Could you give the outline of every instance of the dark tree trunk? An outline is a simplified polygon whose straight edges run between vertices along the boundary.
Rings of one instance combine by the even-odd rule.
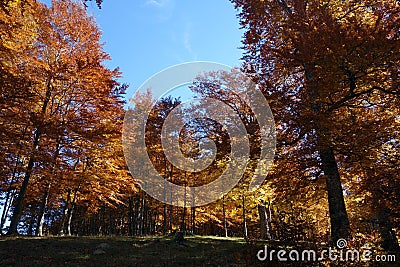
[[[33,171],[35,159],[39,146],[39,142],[42,134],[43,125],[38,125],[38,126],[35,132],[34,137],[32,149],[32,153],[30,155],[27,167],[23,181],[16,200],[14,207],[13,213],[11,219],[10,226],[8,230],[7,235],[14,235],[19,234],[17,230],[19,221],[22,214],[25,197],[30,179]],[[44,116],[46,112],[47,107],[50,100],[51,92],[51,79],[49,79],[47,83],[47,87],[46,94],[41,111],[41,115]]]
[[[323,148],[319,150],[322,163],[322,168],[326,177],[326,183],[328,194],[329,211],[330,215],[331,233],[331,241],[335,243],[338,239],[343,238],[350,238],[350,226],[346,209],[343,195],[343,191],[342,186],[340,181],[340,177],[335,158],[334,153],[332,148]]]
[[[145,194],[143,190],[142,191],[141,207],[140,218],[140,235],[144,235],[146,215],[146,203]]]
[[[169,231],[172,232],[173,226],[173,206],[171,205],[169,205]]]
[[[384,210],[380,210],[378,214],[378,222],[379,232],[382,239],[381,247],[386,251],[400,251],[400,249],[396,234],[393,230],[392,220],[389,212]]]
[[[3,233],[2,231],[6,220],[14,199],[16,195],[16,192],[13,187],[17,180],[16,176],[18,172],[18,167],[22,162],[19,155],[22,149],[22,145],[20,141],[18,143],[18,148],[17,157],[15,161],[15,165],[12,172],[11,180],[8,186],[6,196],[2,210],[2,213],[0,221],[0,235],[4,234]],[[22,135],[20,140],[24,140],[25,136],[27,132],[28,126],[26,126],[22,132]]]
[[[122,212],[120,222],[121,229],[119,234],[125,236],[126,232],[125,223],[125,209],[123,205],[122,208],[121,206]]]
[[[159,209],[157,206],[156,209],[154,213],[154,217],[152,230],[152,234],[155,235],[158,233],[158,229],[157,224],[158,226]]]
[[[19,155],[16,160],[15,166],[13,169],[12,177],[9,185],[8,186],[6,196],[2,210],[2,213],[0,221],[0,234],[2,234],[2,230],[7,217],[8,212],[16,193],[15,192],[13,189],[13,186],[15,182],[19,160]]]
[[[195,234],[195,229],[196,225],[195,223],[196,209],[195,207],[191,207],[191,233],[194,234]]]
[[[368,190],[372,193],[372,208],[375,212],[375,216],[380,236],[382,240],[381,246],[384,250],[389,251],[400,251],[400,247],[397,239],[396,234],[393,230],[393,223],[391,213],[387,206],[385,199],[388,197],[383,193],[390,187],[390,183],[386,184],[385,182],[379,183],[380,182],[374,170],[372,161],[369,161],[367,165],[362,165],[364,172],[368,175],[367,186]],[[395,179],[393,176],[388,176],[389,180]]]
[[[163,208],[163,235],[166,235],[167,227],[167,205],[168,204],[164,203]]]
[[[32,215],[32,216],[29,221],[29,226],[27,231],[27,235],[29,236],[33,236],[33,228],[35,224],[35,215]]]
[[[317,142],[316,146],[320,156],[322,165],[322,169],[326,177],[326,183],[328,195],[330,221],[331,227],[331,240],[334,244],[340,238],[350,238],[350,226],[344,201],[343,192],[336,160],[331,139],[331,132],[328,120],[330,118],[330,114],[323,110],[323,105],[319,89],[318,77],[314,63],[309,63],[304,65],[305,70],[306,86],[307,86],[311,109],[313,113],[313,117],[311,122],[317,137]]]
[[[14,206],[13,215],[12,214],[10,225],[8,230],[7,235],[14,235],[18,234],[18,233],[17,229],[20,218],[22,214],[23,206],[27,189],[28,185],[33,169],[34,164],[34,160],[33,155],[31,155],[24,178],[23,182],[20,189]],[[35,139],[34,144],[35,150],[36,152],[41,133],[37,131],[35,135]]]
[[[134,235],[138,235],[139,231],[140,224],[139,219],[140,219],[139,216],[140,212],[139,214],[140,197],[139,199],[138,197],[134,199],[135,210],[134,211],[134,218],[133,225]]]
[[[265,239],[266,237],[266,223],[267,225],[266,218],[266,210],[264,205],[258,204],[258,211],[260,219],[260,237],[261,239]]]
[[[133,205],[133,200],[131,196],[129,196],[128,199],[128,230],[129,236],[133,236],[134,234],[134,229],[133,220],[134,216]]]

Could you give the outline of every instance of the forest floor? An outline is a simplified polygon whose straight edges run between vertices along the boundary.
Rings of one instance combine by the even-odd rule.
[[[327,266],[321,263],[289,263],[261,261],[257,260],[257,252],[264,247],[265,242],[247,242],[242,238],[226,238],[206,236],[187,236],[185,241],[179,245],[172,237],[72,237],[45,237],[41,238],[31,237],[0,237],[0,266],[99,266],[103,267],[110,266],[267,266]],[[350,266],[365,266],[356,264]],[[343,263],[335,266],[343,266]]]
[[[40,238],[32,237],[0,238],[0,266],[126,266],[246,266],[245,252],[247,246],[243,239],[235,238],[223,238],[211,237],[189,236],[182,244],[178,244],[172,237],[87,237],[46,237]],[[252,255],[255,260],[257,255]]]

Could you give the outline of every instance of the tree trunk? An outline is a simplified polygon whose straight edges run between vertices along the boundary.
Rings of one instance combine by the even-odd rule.
[[[120,221],[120,225],[121,229],[119,235],[125,236],[126,232],[125,223],[125,209],[123,205],[121,206],[122,212]]]
[[[157,207],[154,213],[154,217],[152,230],[152,234],[155,235],[156,235],[158,231],[158,226],[157,228],[158,222],[159,212],[159,208]]]
[[[108,235],[110,236],[112,235],[113,227],[113,217],[112,215],[113,211],[110,207],[108,212],[109,214],[109,219],[108,217],[109,222],[108,229]]]
[[[134,208],[135,206],[134,215],[134,219],[133,224],[134,228],[134,235],[138,235],[139,231],[140,222],[139,221],[140,217],[139,219],[140,198],[139,197],[135,197],[134,202]]]
[[[47,205],[51,184],[48,184],[48,185],[45,190],[44,195],[43,195],[41,204],[37,220],[37,226],[35,234],[37,236],[43,236],[43,229],[45,210]]]
[[[334,155],[333,149],[329,147],[320,149],[320,155],[322,163],[322,168],[326,177],[326,183],[328,194],[329,211],[330,215],[331,233],[331,241],[335,243],[338,239],[342,238],[346,238],[350,237],[350,226],[346,209],[343,195],[343,191],[342,186],[340,181],[340,177],[336,161]]]
[[[69,209],[68,207],[67,215],[68,213],[67,220],[66,231],[68,236],[71,236],[72,234],[71,227],[72,223],[72,219],[74,210],[74,203],[72,203],[72,205]]]
[[[271,203],[269,199],[268,201],[268,209],[267,224],[268,228],[267,229],[267,234],[269,235],[270,239],[275,239],[275,235],[272,227],[272,218]]]
[[[266,224],[267,226],[266,217],[266,210],[264,205],[258,204],[258,211],[260,219],[260,237],[261,239],[265,239],[266,237]]]
[[[26,193],[28,185],[33,169],[34,164],[34,160],[33,155],[31,155],[24,178],[23,182],[19,191],[18,194],[14,207],[13,214],[11,218],[10,226],[8,230],[7,235],[14,235],[18,234],[17,229],[18,225],[22,212]],[[39,137],[40,139],[41,132],[37,131],[35,135],[34,147],[36,151],[38,147]]]
[[[6,196],[2,210],[2,213],[0,221],[0,234],[2,234],[2,230],[7,217],[8,212],[14,198],[15,194],[14,190],[12,188],[14,184],[18,165],[19,157],[17,157],[15,167],[13,168],[13,172],[11,180],[9,185],[8,186]]]
[[[10,182],[7,188],[7,191],[5,201],[2,209],[2,213],[0,221],[0,235],[4,234],[3,233],[2,231],[8,214],[10,210],[10,208],[16,195],[16,193],[14,189],[13,190],[13,186],[17,181],[16,177],[18,170],[18,166],[24,161],[20,159],[20,153],[22,149],[21,139],[22,140],[24,140],[26,134],[28,129],[27,125],[22,132],[22,135],[19,142],[18,143],[18,148],[17,157],[15,161],[15,165],[12,171],[11,181]]]
[[[195,230],[196,225],[195,218],[196,214],[195,199],[195,187],[190,187],[190,191],[192,204],[191,211],[191,233],[194,234],[196,229]]]
[[[244,237],[247,238],[248,234],[247,224],[246,215],[245,200],[245,196],[243,193],[242,197],[242,201],[243,213],[243,225]]]
[[[133,199],[130,195],[128,198],[128,230],[129,236],[133,236],[134,234],[134,227],[133,223],[134,213],[133,209],[134,207],[133,203]]]
[[[3,233],[2,231],[7,218],[7,214],[9,213],[11,205],[16,193],[15,191],[11,192],[11,190],[7,192],[5,203],[4,202],[2,213],[0,224],[0,234],[4,234]]]
[[[146,204],[145,195],[144,191],[142,189],[141,198],[141,203],[140,216],[140,220],[139,224],[140,226],[139,231],[139,235],[144,235],[145,219],[145,208]]]
[[[32,174],[36,155],[39,147],[39,141],[41,137],[42,133],[42,125],[39,125],[36,130],[34,136],[32,151],[30,155],[29,160],[23,181],[16,200],[14,207],[13,214],[11,218],[10,226],[8,230],[7,235],[14,235],[18,234],[17,227],[22,213],[25,197],[27,190],[28,184]],[[50,78],[47,83],[47,88],[46,93],[41,112],[41,114],[44,118],[48,104],[50,100],[51,92],[51,83],[52,79]]]
[[[400,251],[400,247],[397,239],[396,234],[393,230],[392,220],[389,212],[385,210],[380,210],[378,214],[378,222],[379,232],[382,239],[381,247],[386,251]]]
[[[29,227],[28,225],[27,235],[29,236],[33,236],[33,229],[35,222],[35,215],[32,215],[32,216],[29,221]]]
[[[164,155],[164,173],[163,190],[164,199],[163,210],[163,235],[166,235],[167,227],[167,213],[166,194],[166,190],[167,172],[167,163],[165,153]]]
[[[67,210],[67,222],[66,231],[68,236],[70,236],[72,235],[71,228],[73,214],[75,205],[78,192],[80,188],[80,184],[76,190],[75,190],[73,198],[71,203]]]
[[[184,184],[185,187],[184,192],[184,205],[182,215],[181,229],[179,230],[184,233],[185,233],[186,229],[186,223],[185,219],[186,215],[186,181]],[[186,176],[186,173],[185,174]]]
[[[164,203],[163,208],[163,235],[166,235],[167,227],[167,205],[168,204]]]
[[[223,223],[224,227],[225,237],[228,237],[228,233],[227,224],[226,216],[225,201],[225,194],[222,198],[222,203],[223,219]]]
[[[65,223],[68,216],[67,210],[68,212],[68,206],[70,205],[71,189],[69,189],[68,192],[66,202],[63,208],[61,221],[60,226],[60,228],[59,235],[64,236],[66,227],[65,228]]]
[[[344,200],[341,182],[336,160],[334,154],[333,145],[331,139],[331,132],[329,128],[330,126],[328,120],[331,114],[327,114],[322,108],[323,104],[321,98],[319,90],[318,77],[314,63],[304,64],[306,83],[309,97],[311,102],[310,106],[313,113],[312,123],[317,136],[317,142],[316,146],[320,156],[322,165],[322,169],[326,177],[326,183],[328,195],[329,209],[331,229],[331,241],[336,244],[336,241],[341,238],[346,238],[350,237],[350,226]]]
[[[396,234],[393,230],[393,224],[390,212],[384,200],[386,198],[384,194],[385,190],[385,187],[390,187],[390,182],[387,186],[384,182],[380,183],[376,173],[374,172],[373,161],[369,160],[366,164],[361,165],[368,178],[366,185],[368,189],[372,194],[372,207],[375,212],[379,234],[382,240],[381,246],[384,250],[389,251],[400,251],[400,247],[397,239]],[[391,180],[395,178],[391,175],[389,178]]]
[[[172,232],[173,226],[173,207],[172,203],[169,206],[169,231]],[[171,164],[169,171],[169,176],[170,182],[174,183],[173,182],[173,165]],[[172,202],[172,191],[173,190],[168,190],[170,191],[170,198]]]

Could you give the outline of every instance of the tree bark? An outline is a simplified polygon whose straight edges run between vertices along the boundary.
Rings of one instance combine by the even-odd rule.
[[[27,170],[25,174],[23,182],[19,191],[18,194],[14,207],[13,215],[12,215],[9,229],[8,230],[7,235],[14,235],[18,234],[17,228],[22,212],[26,193],[29,181],[33,170],[34,164],[34,155],[32,154],[28,163]],[[35,135],[34,146],[34,151],[37,151],[38,147],[39,140],[42,132],[37,130]]]
[[[246,215],[245,200],[245,196],[243,193],[242,197],[243,219],[243,225],[244,237],[247,238],[248,234],[247,224]]]
[[[265,239],[266,237],[266,217],[265,212],[266,214],[265,206],[260,204],[258,204],[258,211],[260,219],[260,237],[261,239]]]
[[[195,218],[196,214],[195,199],[195,187],[190,187],[190,191],[192,204],[191,211],[191,233],[194,234],[195,234],[196,226]]]
[[[146,205],[145,194],[143,190],[142,189],[141,197],[141,201],[140,218],[140,226],[139,235],[144,235],[145,221],[146,218],[145,217]]]
[[[260,231],[261,239],[266,239],[266,237],[269,241],[271,238],[270,228],[269,223],[269,216],[267,212],[266,203],[263,201],[261,201],[261,204],[258,204],[258,211],[260,218]],[[269,208],[271,207],[269,206],[268,206]]]
[[[167,227],[167,212],[166,195],[166,189],[167,171],[167,162],[165,154],[164,155],[164,177],[163,192],[164,196],[163,213],[163,235],[166,235]]]
[[[227,224],[226,216],[225,201],[225,194],[222,198],[222,203],[223,219],[223,223],[224,227],[225,237],[228,237],[228,233]]]
[[[8,230],[7,235],[14,235],[18,234],[17,227],[22,213],[25,197],[27,190],[28,184],[32,174],[35,160],[35,157],[39,147],[39,142],[42,134],[43,122],[43,118],[40,125],[38,125],[35,132],[34,137],[32,151],[30,155],[29,160],[23,181],[16,200],[14,207],[13,214],[11,218],[10,226]],[[52,79],[50,78],[47,83],[47,85],[45,97],[41,111],[41,116],[44,117],[47,109],[48,104],[50,100],[51,92],[51,83]]]
[[[37,228],[35,234],[37,236],[43,236],[43,229],[44,217],[47,204],[51,186],[51,182],[48,182],[47,186],[46,186],[44,194],[42,198],[42,202],[40,207],[39,214],[37,220]],[[58,137],[56,143],[56,147],[54,155],[53,162],[51,168],[50,173],[52,176],[55,172],[56,164],[60,149],[60,137]]]
[[[186,219],[185,221],[186,213],[186,181],[184,184],[185,187],[184,192],[184,205],[182,215],[182,220],[180,230],[181,232],[185,233],[186,229]],[[186,172],[185,175],[186,177]]]
[[[342,186],[340,181],[340,177],[336,161],[334,155],[333,149],[329,147],[320,149],[320,155],[322,163],[322,168],[326,177],[326,183],[328,194],[329,211],[330,215],[331,233],[331,241],[335,243],[338,239],[343,238],[350,238],[350,226],[346,209],[343,195],[343,191]]]
[[[35,234],[37,236],[43,236],[43,229],[45,210],[47,205],[51,184],[48,184],[46,187],[44,194],[42,198],[42,202],[40,208],[37,220],[37,226]]]
[[[134,213],[133,208],[133,200],[131,196],[129,196],[128,199],[128,230],[129,236],[133,236],[134,235],[133,222]]]
[[[322,97],[319,91],[318,75],[314,63],[310,63],[305,65],[304,63],[306,83],[310,102],[310,106],[313,113],[312,123],[317,137],[317,142],[316,146],[322,163],[322,169],[326,178],[326,186],[328,194],[329,211],[331,228],[331,240],[334,244],[339,238],[346,238],[350,237],[350,226],[343,196],[343,189],[341,184],[340,177],[334,153],[333,146],[330,135],[329,122],[327,122],[330,114],[327,114],[323,109]]]
[[[7,192],[5,203],[4,202],[2,213],[0,224],[0,234],[4,234],[3,233],[2,231],[7,218],[7,214],[9,213],[12,202],[16,194],[16,192],[11,192],[11,190]]]
[[[71,189],[69,189],[68,192],[66,202],[63,208],[61,221],[60,226],[60,228],[59,235],[64,236],[65,232],[65,224],[67,217],[67,211],[70,201],[71,193]]]
[[[74,195],[72,201],[67,209],[67,219],[66,232],[68,236],[71,236],[72,234],[71,227],[72,223],[72,219],[75,206],[77,195],[79,191],[80,187],[80,184],[77,189],[74,191]]]
[[[385,210],[381,209],[378,214],[378,222],[379,232],[382,239],[381,247],[386,251],[400,251],[400,247],[397,239],[396,234],[393,230],[392,220],[390,214],[390,212]]]

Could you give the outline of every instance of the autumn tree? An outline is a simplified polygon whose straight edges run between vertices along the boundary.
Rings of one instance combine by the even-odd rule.
[[[7,3],[3,3],[0,9],[1,37],[0,45],[1,69],[0,73],[1,77],[0,82],[0,107],[1,111],[0,122],[0,144],[1,148],[5,153],[1,153],[0,160],[2,166],[1,175],[1,194],[5,194],[2,216],[1,217],[1,227],[3,227],[12,203],[16,196],[15,189],[18,184],[21,171],[27,163],[26,158],[28,151],[28,144],[27,137],[30,136],[30,114],[28,109],[33,97],[32,82],[28,74],[22,71],[24,65],[28,65],[29,54],[28,50],[33,44],[36,36],[35,32],[37,25],[34,13],[34,3],[31,2],[23,3],[19,1],[7,1]]]
[[[72,165],[72,171],[76,174],[76,168],[83,164],[83,174],[103,181],[84,181],[88,184],[103,186],[102,190],[106,189],[106,179],[116,178],[106,171],[112,170],[113,166],[105,156],[108,146],[112,155],[118,146],[117,140],[122,128],[123,104],[121,97],[126,86],[119,86],[115,80],[120,74],[118,70],[109,70],[104,65],[104,61],[109,59],[109,55],[104,52],[100,40],[100,33],[92,17],[87,16],[84,7],[80,4],[69,1],[53,1],[51,9],[42,4],[31,5],[34,9],[34,18],[37,24],[34,30],[34,40],[25,52],[26,58],[20,57],[19,66],[21,72],[26,73],[30,80],[32,95],[27,106],[28,132],[25,137],[28,145],[27,163],[21,173],[23,177],[13,209],[13,213],[8,234],[16,234],[19,220],[23,212],[29,185],[40,181],[41,186],[48,188],[57,185],[56,192],[64,185],[56,179],[63,176],[66,165]],[[39,190],[43,196],[35,196],[46,205],[49,190]],[[38,226],[42,219],[44,206],[42,205],[38,218]],[[96,152],[101,147],[105,150],[96,156]],[[122,146],[119,154],[122,158]],[[108,196],[114,195],[109,191]],[[104,175],[98,175],[102,171]],[[77,188],[83,187],[78,184]],[[89,164],[91,168],[86,168]],[[107,167],[106,162],[110,163]]]
[[[270,101],[278,127],[278,139],[282,157],[290,156],[294,153],[300,156],[298,162],[303,177],[311,177],[311,180],[325,179],[328,196],[332,241],[350,236],[350,225],[344,201],[341,176],[338,165],[338,142],[347,135],[339,126],[348,123],[340,117],[349,107],[362,108],[373,98],[383,99],[387,95],[399,94],[398,87],[398,65],[399,59],[398,48],[398,22],[399,6],[396,1],[384,1],[379,3],[372,1],[294,1],[279,0],[251,1],[232,1],[240,12],[241,23],[246,30],[243,42],[246,53],[244,57],[247,64],[245,68],[262,87],[266,97]],[[358,130],[353,126],[352,130],[355,134]]]

